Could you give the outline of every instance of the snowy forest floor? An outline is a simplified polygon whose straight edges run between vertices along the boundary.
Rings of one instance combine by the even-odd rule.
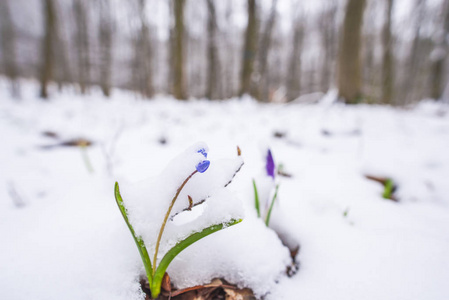
[[[194,100],[182,102],[162,96],[150,101],[138,99],[126,92],[114,91],[113,99],[105,99],[95,92],[83,98],[69,93],[56,94],[50,102],[42,101],[35,96],[36,86],[24,84],[22,101],[10,99],[4,82],[0,82],[0,133],[3,143],[0,154],[0,294],[2,299],[142,299],[138,278],[143,270],[138,253],[114,200],[113,192],[114,182],[134,182],[160,173],[172,158],[197,141],[208,143],[211,165],[218,158],[235,157],[237,144],[241,149],[245,164],[228,188],[242,201],[245,215],[243,222],[204,239],[188,248],[176,258],[168,270],[174,284],[181,287],[207,283],[214,278],[223,278],[242,287],[250,287],[258,298],[315,300],[320,299],[434,299],[449,300],[449,107],[429,102],[407,109],[363,105],[347,106],[324,100],[317,104],[262,105],[250,99],[219,101]],[[278,201],[273,211],[272,222],[300,244],[298,273],[290,278],[284,275],[287,252],[274,233],[255,215],[252,179],[264,175],[266,150],[272,150],[275,162],[293,177],[279,177]],[[396,202],[382,198],[383,188],[379,183],[366,179],[365,175],[392,178],[397,185]],[[61,145],[80,138],[93,143],[85,147]]]

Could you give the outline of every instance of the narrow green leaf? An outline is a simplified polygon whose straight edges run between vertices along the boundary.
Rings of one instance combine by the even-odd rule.
[[[133,228],[128,219],[127,211],[124,205],[123,200],[120,193],[119,188],[118,181],[115,184],[115,197],[117,204],[124,219],[132,235],[140,254],[142,261],[144,265],[147,277],[149,281],[150,287],[152,282],[152,267],[150,259],[146,248],[144,242],[141,237],[137,237]]]
[[[265,221],[267,227],[269,226],[269,222],[270,220],[271,214],[275,201],[276,200],[278,191],[279,185],[276,185],[275,190],[274,196],[273,197],[267,214],[266,221],[266,223]]]
[[[383,198],[387,199],[391,199],[391,197],[393,192],[394,184],[392,179],[388,179],[385,181],[384,188]]]
[[[163,277],[169,265],[174,258],[182,251],[192,244],[201,239],[213,233],[231,226],[239,223],[243,220],[239,219],[237,220],[233,219],[228,222],[213,225],[198,232],[192,234],[183,240],[179,242],[166,253],[162,259],[158,266],[151,286],[152,296],[154,299],[158,297],[160,293],[161,285]]]
[[[257,215],[260,219],[261,214],[260,213],[260,205],[258,193],[255,180],[253,178],[253,184],[255,199],[255,206],[257,213]]]

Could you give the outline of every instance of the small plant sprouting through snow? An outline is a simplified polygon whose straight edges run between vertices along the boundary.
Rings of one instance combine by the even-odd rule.
[[[262,217],[261,211],[261,207],[258,189],[255,181],[253,178],[253,185],[255,200],[255,207],[259,218],[263,217],[265,223],[268,228],[270,219],[274,204],[277,198],[279,184],[275,185],[273,197],[272,197],[267,210],[265,214]],[[275,173],[276,175],[275,169],[276,169],[273,157],[270,149],[268,149],[266,159],[266,163],[265,167],[267,176],[270,177],[273,182],[275,181]]]
[[[158,260],[158,256],[163,240],[162,238],[167,225],[171,222],[174,216],[183,211],[190,211],[192,207],[204,203],[211,195],[207,194],[217,189],[217,184],[207,180],[206,175],[202,186],[197,180],[201,173],[206,173],[212,163],[207,159],[207,147],[200,144],[189,149],[186,154],[189,159],[184,160],[184,167],[181,171],[187,175],[175,190],[173,190],[173,197],[169,203],[158,232],[151,228],[152,232],[157,232],[157,239],[154,245],[150,245],[143,239],[140,226],[136,231],[134,227],[142,224],[132,224],[137,219],[130,216],[128,209],[124,203],[120,192],[118,183],[115,184],[115,198],[122,215],[133,237],[140,254],[151,291],[151,296],[154,300],[159,296],[164,279],[167,278],[166,271],[172,260],[182,251],[197,241],[211,234],[241,222],[242,218],[236,218],[232,213],[218,221],[210,221],[213,225],[206,225],[200,222],[200,227],[196,229],[185,237],[173,237],[179,240],[174,246],[169,247],[162,259]],[[226,186],[240,169],[244,162],[238,156],[237,164],[234,164],[234,169],[226,175],[219,174],[214,170],[208,173],[212,176],[218,176],[221,183],[221,189]],[[185,207],[176,206],[176,209],[173,209],[179,198],[184,205],[184,200],[182,196],[188,187],[189,183],[198,185],[191,191],[206,187],[210,190],[203,193],[196,193],[194,197],[205,197],[195,202],[190,195],[186,195]],[[154,247],[154,254],[151,261],[147,247]],[[185,164],[185,160],[192,162],[193,165]],[[173,176],[179,178],[179,174],[174,173]],[[164,199],[157,199],[157,201],[164,201]],[[213,218],[218,215],[212,213]],[[163,214],[163,211],[159,211],[158,214]],[[168,234],[174,234],[170,230]],[[141,220],[144,224],[146,220]],[[164,177],[162,181],[167,180]]]
[[[276,175],[291,177],[291,175],[285,172],[280,173],[280,167],[276,168],[272,153],[270,149],[268,149],[265,159],[265,174],[258,178],[259,182],[259,189],[254,178],[252,182],[253,184],[255,202],[254,203],[258,218],[262,218],[266,226],[270,228],[275,232],[282,243],[285,246],[289,249],[290,255],[292,260],[291,265],[287,266],[286,274],[290,277],[297,273],[299,268],[299,264],[296,257],[299,251],[299,243],[292,236],[288,229],[274,220],[270,227],[270,221],[274,206],[278,196],[279,184]]]

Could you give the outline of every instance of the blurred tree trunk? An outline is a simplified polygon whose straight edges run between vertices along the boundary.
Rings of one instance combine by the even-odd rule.
[[[44,0],[43,6],[44,8],[44,36],[42,42],[42,56],[43,60],[40,72],[40,97],[44,99],[48,99],[48,84],[52,78],[53,74],[54,56],[54,48],[53,46],[55,37],[56,19],[56,15],[53,0]]]
[[[152,67],[152,49],[150,41],[150,32],[146,14],[146,0],[138,0],[139,3],[137,7],[140,20],[140,30],[137,34],[134,44],[134,56],[132,68],[133,69],[132,76],[132,85],[133,89],[139,91],[140,94],[150,99],[154,94]]]
[[[58,89],[62,91],[64,84],[71,83],[73,82],[72,76],[68,60],[67,53],[66,40],[61,36],[61,32],[56,27],[54,32],[55,40],[55,45],[56,43],[55,50],[56,53],[55,58],[55,79],[58,85]],[[59,24],[58,20],[56,18],[56,23]]]
[[[259,49],[258,62],[258,76],[259,80],[257,83],[257,87],[254,89],[256,93],[254,96],[258,99],[264,102],[269,102],[269,93],[270,85],[269,78],[267,74],[267,70],[268,56],[271,44],[273,27],[274,27],[276,16],[276,10],[277,0],[272,0],[272,4],[270,14],[262,36]]]
[[[223,51],[224,55],[224,59],[225,63],[223,65],[225,76],[223,83],[224,94],[226,98],[230,98],[236,96],[239,82],[237,70],[239,52],[236,53],[235,40],[235,32],[233,24],[232,19],[234,12],[233,6],[231,1],[227,1],[226,9],[225,14],[225,18],[227,26],[227,30],[225,32],[226,40],[224,44],[225,50]]]
[[[443,91],[443,93],[440,100],[445,103],[449,104],[449,78],[446,83],[445,87]]]
[[[431,56],[432,61],[431,72],[431,89],[430,94],[431,98],[438,100],[442,98],[443,91],[444,87],[443,84],[443,79],[446,59],[448,52],[449,22],[449,0],[444,1],[443,9],[442,28],[437,31],[437,44]]]
[[[361,61],[360,57],[361,47],[361,32],[363,21],[363,17],[366,0],[348,0],[344,21],[341,42],[339,50],[338,81],[339,97],[343,99],[347,103],[354,104],[358,102],[362,96],[361,85]]]
[[[186,89],[186,94],[191,97],[195,97],[197,98],[205,96],[205,92],[207,89],[207,81],[206,76],[208,67],[207,50],[207,40],[199,37],[186,30],[184,38],[184,47],[186,50],[186,57],[188,58],[185,62],[185,68],[186,78],[188,78],[188,85]]]
[[[405,78],[401,93],[405,94],[400,98],[404,99],[402,104],[410,103],[411,101],[416,100],[416,97],[420,97],[422,86],[419,79],[421,76],[421,71],[423,67],[423,59],[421,59],[424,46],[421,39],[421,28],[425,18],[426,10],[426,5],[425,0],[416,0],[416,3],[414,9],[416,13],[417,17],[414,24],[415,28],[415,32],[409,56],[408,57],[405,69],[405,73],[404,76]]]
[[[67,44],[66,46],[67,39],[64,35],[63,24],[59,22],[59,18],[63,11],[60,7],[60,3],[56,1],[57,2],[53,2],[53,8],[55,12],[54,21],[56,25],[54,26],[53,39],[52,44],[54,56],[53,62],[53,78],[57,84],[59,90],[62,90],[64,84],[73,83],[67,52]],[[65,19],[62,15],[60,19]]]
[[[113,29],[113,24],[110,7],[109,0],[100,0],[100,14],[99,29],[100,63],[100,79],[99,77],[100,86],[104,96],[110,97],[111,93],[111,79],[112,61]]]
[[[173,35],[171,47],[171,56],[173,60],[173,69],[172,73],[173,77],[173,94],[176,99],[187,99],[186,90],[185,68],[184,55],[184,14],[185,0],[173,0],[173,11],[175,24],[172,33]]]
[[[219,80],[218,76],[220,68],[218,59],[217,36],[217,25],[216,12],[215,5],[213,0],[207,0],[208,14],[207,30],[208,42],[207,50],[208,52],[208,66],[207,85],[206,98],[211,99],[217,99],[219,94],[218,87]]]
[[[337,15],[337,1],[330,1],[330,6],[325,9],[322,14],[319,20],[319,28],[321,32],[321,36],[322,46],[324,50],[324,58],[321,65],[321,89],[323,92],[327,92],[331,85],[334,72],[334,65],[336,53],[336,49],[338,44],[337,33],[336,15]]]
[[[297,20],[294,25],[293,46],[292,44],[291,54],[288,67],[287,86],[287,101],[291,101],[295,99],[300,96],[301,90],[301,56],[303,47],[304,31],[304,24],[302,20]]]
[[[386,20],[383,28],[382,37],[383,47],[382,70],[382,102],[385,104],[392,104],[393,99],[394,77],[394,60],[392,50],[392,36],[391,32],[392,14],[393,0],[387,0]]]
[[[256,0],[248,0],[247,8],[248,12],[248,21],[246,30],[245,35],[245,39],[243,51],[242,64],[240,84],[239,93],[239,98],[244,94],[249,94],[251,86],[251,76],[253,72],[253,69],[256,51],[258,36],[256,4]]]
[[[77,27],[75,45],[77,49],[78,63],[78,82],[80,86],[81,93],[84,94],[87,92],[87,85],[91,83],[90,76],[90,62],[88,26],[88,22],[85,4],[85,0],[75,0],[73,10],[74,8],[75,19]]]
[[[4,68],[5,75],[8,77],[11,83],[11,93],[14,98],[20,98],[20,91],[19,84],[17,80],[19,75],[17,63],[16,50],[16,37],[15,33],[14,24],[11,17],[11,13],[9,7],[9,0],[2,0],[0,3],[0,18],[1,34],[0,39],[2,47],[2,57]]]

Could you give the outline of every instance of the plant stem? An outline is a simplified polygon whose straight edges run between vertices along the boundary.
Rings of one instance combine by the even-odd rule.
[[[164,232],[165,226],[170,214],[175,202],[177,199],[180,193],[186,184],[194,174],[198,172],[196,169],[193,173],[188,176],[177,190],[177,191],[171,202],[171,203],[167,211],[163,222],[160,229],[156,244],[155,252],[153,260],[153,277],[154,277],[156,270],[156,262],[160,243],[163,232]]]
[[[253,184],[255,199],[255,207],[257,212],[257,216],[260,218],[261,214],[260,216],[260,205],[259,200],[258,193],[255,180],[253,178]]]
[[[278,183],[275,188],[275,192],[271,202],[270,209],[269,207],[268,213],[266,219],[266,224],[267,228],[269,225],[269,220],[270,222],[271,213],[274,205],[275,199],[276,201],[279,185]]]

